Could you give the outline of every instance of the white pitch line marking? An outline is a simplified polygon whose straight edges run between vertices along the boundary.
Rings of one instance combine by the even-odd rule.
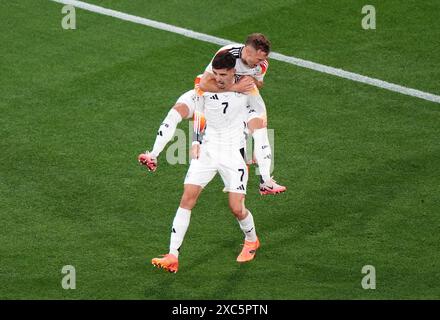
[[[332,75],[342,78],[366,84],[391,91],[410,96],[415,97],[440,104],[440,96],[430,93],[392,83],[351,72],[294,57],[272,52],[269,58],[301,67]],[[55,2],[67,5],[71,5],[78,8],[127,21],[170,32],[182,35],[186,37],[222,46],[236,42],[225,39],[216,37],[179,27],[149,19],[94,5],[82,1],[72,0],[50,0]]]

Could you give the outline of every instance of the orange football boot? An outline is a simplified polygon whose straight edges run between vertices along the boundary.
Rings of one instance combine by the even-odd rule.
[[[160,268],[161,268],[172,273],[176,273],[178,270],[178,259],[175,255],[171,254],[165,254],[167,255],[162,255],[162,258],[153,258],[151,262],[155,267]]]
[[[237,258],[237,262],[247,262],[253,260],[255,256],[256,250],[260,247],[260,243],[258,237],[255,242],[250,242],[245,240],[243,248],[240,254]]]

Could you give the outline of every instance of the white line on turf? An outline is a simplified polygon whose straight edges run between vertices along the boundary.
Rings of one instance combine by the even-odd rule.
[[[324,73],[385,89],[391,91],[437,103],[440,103],[440,96],[377,79],[365,76],[351,72],[294,57],[272,52],[269,58]],[[166,31],[178,34],[191,38],[223,46],[235,42],[225,39],[216,37],[201,33],[145,18],[102,7],[84,2],[75,0],[50,0],[58,3],[75,6],[74,7],[112,17]]]

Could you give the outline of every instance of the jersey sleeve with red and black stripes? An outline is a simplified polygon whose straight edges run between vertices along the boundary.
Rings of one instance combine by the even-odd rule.
[[[265,75],[269,66],[269,64],[268,60],[265,60],[261,62],[260,61],[259,65],[261,68],[261,74],[264,75]]]

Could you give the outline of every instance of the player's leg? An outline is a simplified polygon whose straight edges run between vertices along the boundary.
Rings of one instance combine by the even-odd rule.
[[[270,173],[272,161],[272,152],[268,136],[266,115],[261,114],[257,116],[251,116],[248,120],[248,128],[254,140],[254,153],[259,169],[261,177],[260,186],[260,194],[271,194],[280,193],[286,191],[286,187],[277,184],[275,180],[272,179]]]
[[[187,104],[183,103],[176,103],[173,107],[168,113],[166,117],[163,121],[157,132],[156,139],[151,152],[151,155],[157,158],[163,150],[168,142],[173,138],[177,126],[181,121],[187,117],[189,110]]]
[[[248,172],[245,160],[240,150],[235,150],[237,151],[227,152],[228,156],[222,159],[219,166],[219,172],[225,185],[225,191],[229,192],[229,207],[231,211],[236,218],[245,236],[243,250],[237,258],[237,261],[242,262],[250,261],[254,258],[255,252],[259,245],[259,241],[256,232],[253,217],[251,213],[245,206],[245,197],[247,186],[248,176]]]
[[[178,271],[178,259],[181,247],[189,225],[191,216],[191,211],[194,207],[201,192],[206,185],[213,179],[216,174],[217,170],[213,162],[202,148],[201,150],[199,159],[193,159],[187,173],[184,184],[184,191],[172,225],[170,242],[169,253],[162,258],[156,258],[152,259],[152,264],[174,273]]]
[[[270,179],[271,158],[272,158],[271,152],[271,148],[269,142],[266,124],[265,126],[264,118],[260,117],[254,117],[249,119],[247,125],[249,132],[252,136],[254,140],[254,149],[253,156],[258,164],[260,171],[260,177],[263,182]]]
[[[237,262],[246,262],[252,260],[255,256],[256,250],[259,248],[260,244],[259,240],[257,236],[256,231],[254,220],[252,213],[246,208],[245,203],[245,195],[241,193],[229,192],[229,206],[232,212],[238,221],[239,225],[245,236],[244,244],[241,252],[237,258]]]
[[[174,136],[177,126],[183,119],[188,119],[192,117],[195,107],[195,99],[194,101],[195,93],[193,89],[180,96],[176,103],[166,116],[158,130],[154,144],[151,152],[148,151],[140,155],[138,159],[140,163],[146,166],[151,171],[155,171],[157,166],[157,159],[159,155]]]
[[[182,244],[187,230],[190,222],[191,212],[194,207],[201,192],[203,188],[200,185],[186,184],[184,186],[184,191],[172,225],[172,229],[170,243],[169,253],[174,255],[174,256],[178,257],[180,248]]]
[[[191,212],[202,190],[202,187],[198,185],[186,184],[184,186],[184,191],[177,211],[173,220],[170,240],[169,253],[160,258],[152,258],[152,264],[157,267],[162,268],[170,272],[174,273],[178,271],[178,261],[179,251],[190,223]]]
[[[229,207],[232,213],[236,218],[245,236],[245,240],[251,242],[256,242],[257,238],[253,217],[250,211],[246,208],[245,203],[245,195],[241,193],[229,192]]]

